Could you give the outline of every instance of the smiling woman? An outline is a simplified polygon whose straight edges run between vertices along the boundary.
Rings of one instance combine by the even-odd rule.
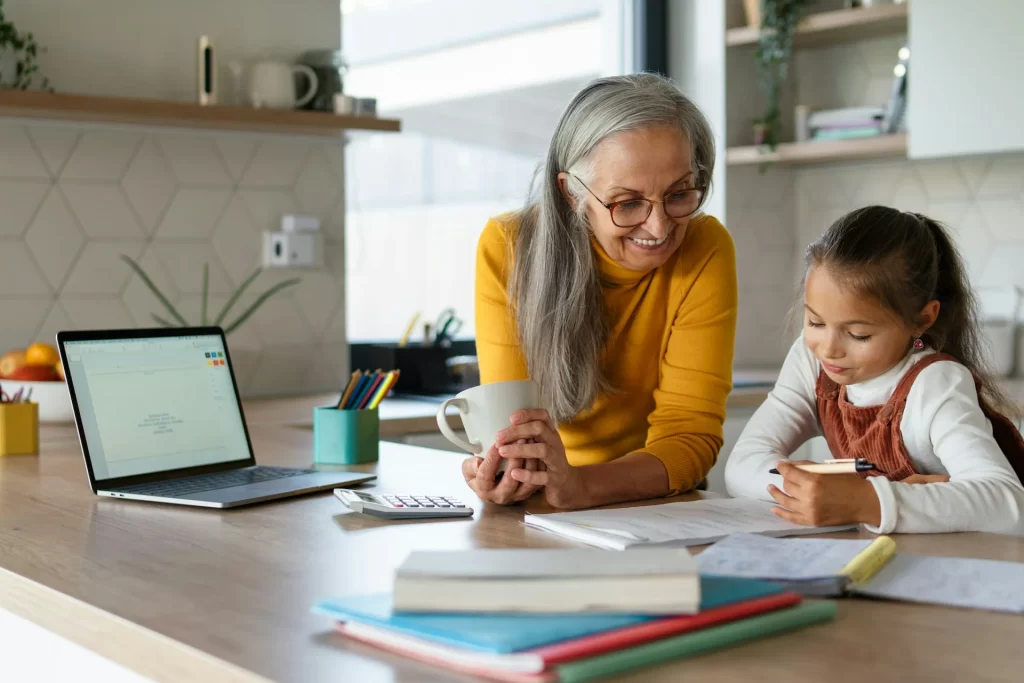
[[[476,293],[477,347],[483,383],[529,378],[539,384],[545,409],[513,416],[512,423],[485,458],[469,458],[462,467],[468,483],[480,497],[500,504],[522,500],[542,488],[553,506],[575,508],[653,497],[694,488],[710,470],[721,446],[725,403],[729,391],[736,318],[736,271],[733,244],[721,223],[699,212],[708,191],[716,157],[711,132],[703,114],[667,78],[643,74],[594,80],[575,96],[557,125],[531,201],[521,211],[490,220],[478,246]],[[494,476],[501,458],[506,458],[508,475],[496,483]]]

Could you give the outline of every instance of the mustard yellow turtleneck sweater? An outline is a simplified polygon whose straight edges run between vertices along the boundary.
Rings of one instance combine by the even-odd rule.
[[[606,462],[635,451],[652,454],[664,463],[672,490],[691,490],[711,470],[723,441],[722,428],[731,379],[737,308],[737,283],[734,247],[728,232],[714,217],[702,216],[690,221],[682,244],[666,263],[650,272],[631,271],[613,262],[596,241],[592,241],[597,266],[602,277],[604,304],[610,331],[604,355],[606,375],[616,391],[599,395],[592,410],[559,428],[570,464],[578,466]],[[482,383],[528,378],[515,326],[508,307],[509,242],[516,232],[515,219],[508,215],[490,220],[480,238],[477,255],[475,305],[477,351]]]

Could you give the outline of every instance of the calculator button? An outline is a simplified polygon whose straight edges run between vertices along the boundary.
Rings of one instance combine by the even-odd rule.
[[[422,507],[427,508],[429,508],[438,507],[433,504],[428,502],[429,503],[421,503]]]
[[[401,508],[406,506],[400,503],[393,503],[392,506],[397,508]]]
[[[420,504],[416,503],[408,503],[407,502],[406,507],[412,508],[416,508],[421,507]]]

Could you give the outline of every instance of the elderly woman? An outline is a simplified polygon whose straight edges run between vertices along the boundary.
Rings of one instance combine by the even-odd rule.
[[[652,74],[596,79],[577,93],[557,124],[532,202],[521,211],[490,220],[479,241],[476,274],[476,329],[481,378],[484,383],[530,378],[539,385],[545,409],[516,413],[490,453],[465,460],[462,473],[480,498],[501,504],[522,501],[541,488],[550,504],[562,508],[579,508],[661,496],[694,488],[712,468],[723,442],[722,427],[730,388],[737,305],[735,253],[729,234],[715,218],[699,213],[711,181],[715,158],[713,138],[705,116],[670,81]],[[496,476],[502,458],[507,462],[504,476]]]

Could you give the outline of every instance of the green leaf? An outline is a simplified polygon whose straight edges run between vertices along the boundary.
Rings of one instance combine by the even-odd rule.
[[[153,293],[164,307],[181,326],[188,326],[187,322],[174,307],[152,281],[142,268],[129,256],[122,254],[121,259],[127,263],[135,272],[143,282]]]
[[[298,284],[301,280],[297,278],[288,279],[273,286],[257,298],[249,308],[237,319],[225,329],[225,334],[229,334],[247,320],[265,301],[278,292],[288,287]]]
[[[231,309],[245,290],[259,275],[262,271],[262,268],[257,268],[239,287],[226,303],[224,307],[214,321],[214,325],[221,325],[224,320]]]
[[[207,311],[208,295],[209,273],[208,263],[204,263],[202,285],[202,296],[201,307],[200,326],[207,326]]]

